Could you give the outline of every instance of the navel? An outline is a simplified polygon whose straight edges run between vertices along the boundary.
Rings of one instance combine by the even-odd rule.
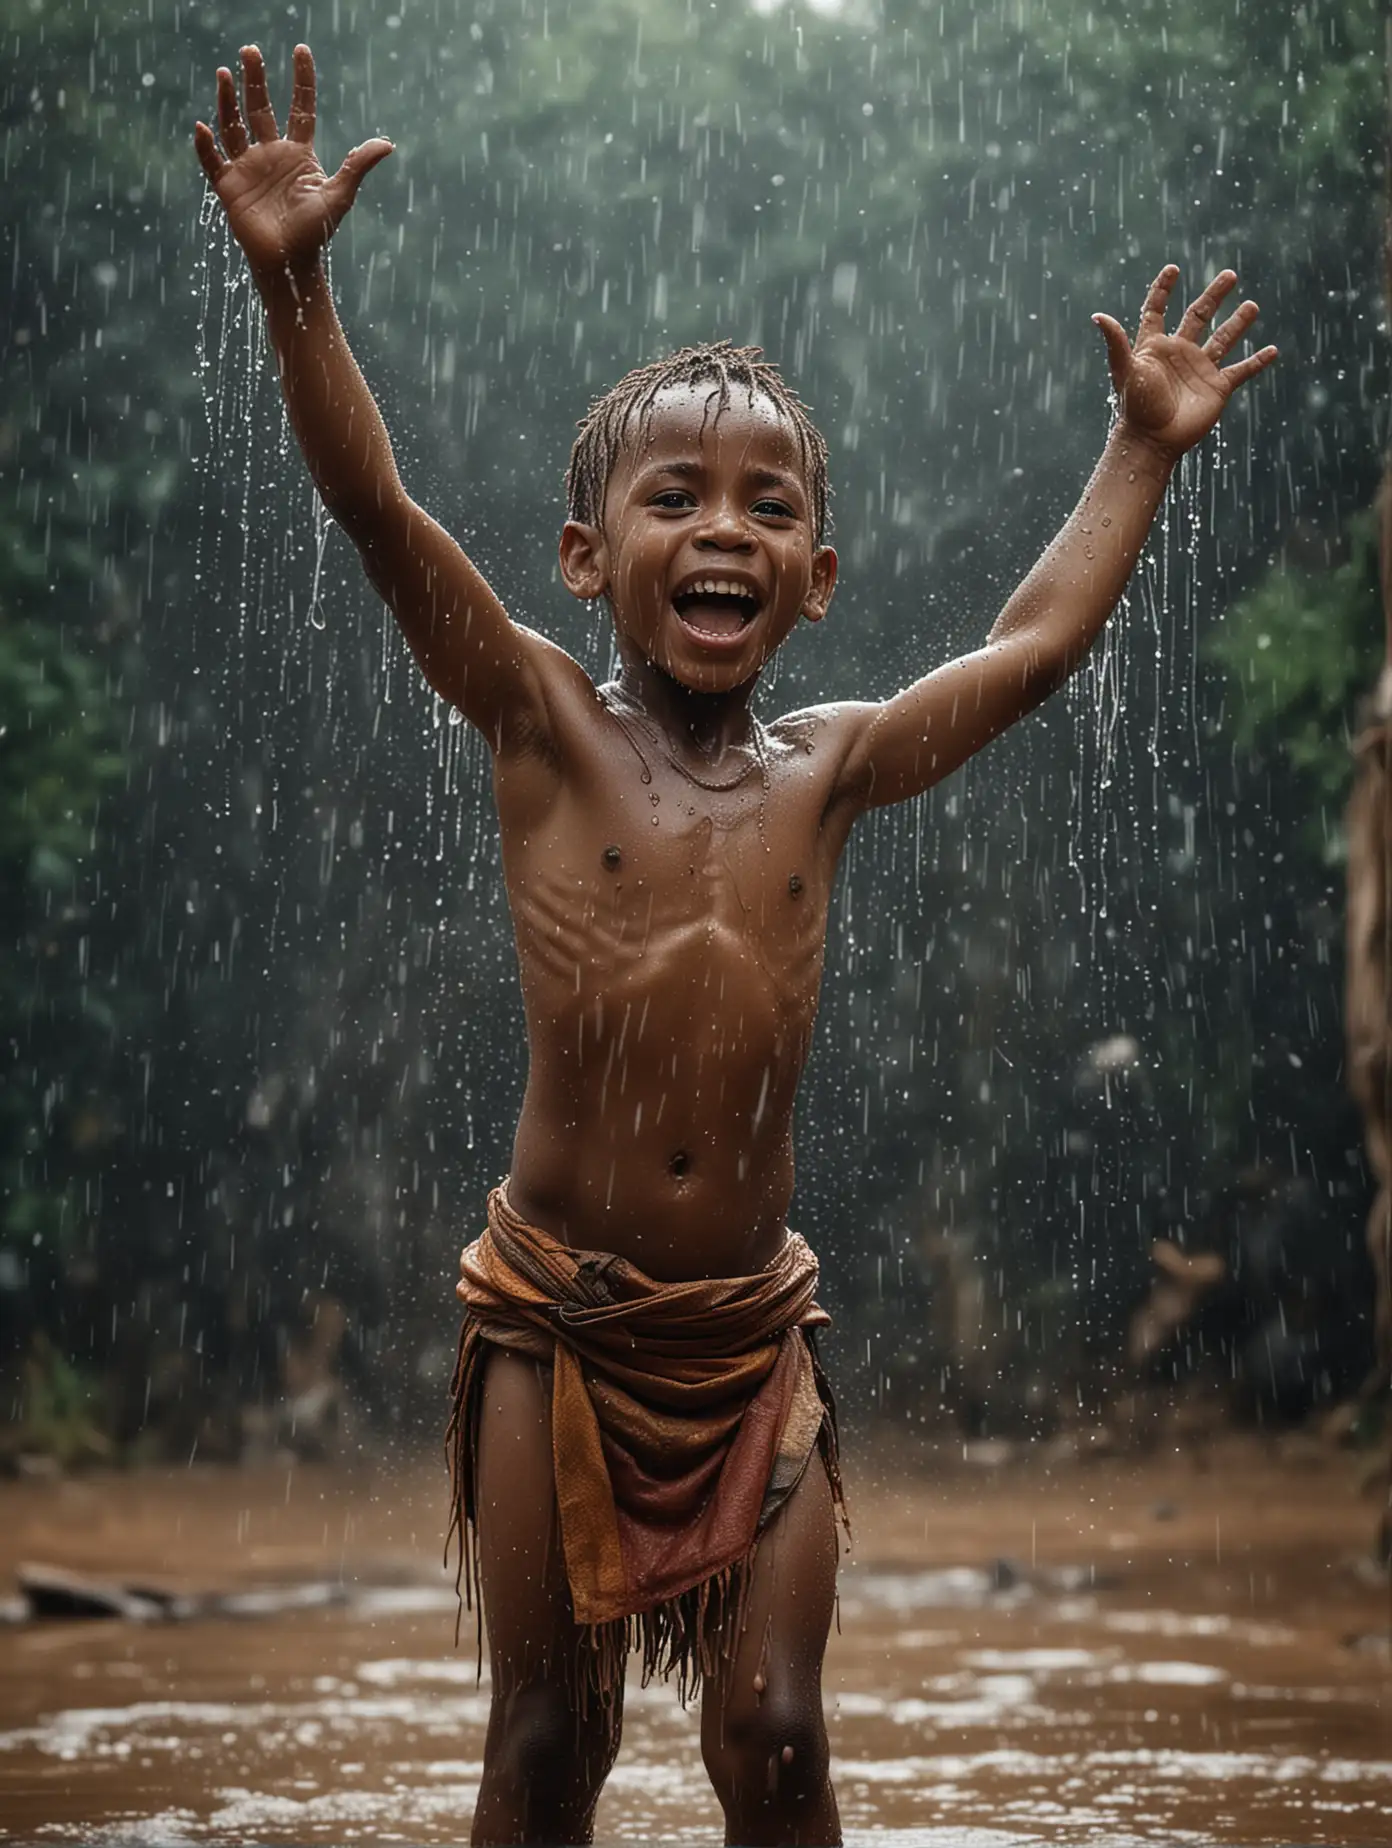
[[[622,856],[620,848],[616,845],[612,844],[605,847],[601,856],[604,867],[609,870],[616,870],[622,865]]]
[[[670,1159],[668,1165],[668,1171],[675,1178],[679,1179],[685,1176],[690,1166],[690,1158],[687,1152],[683,1150],[677,1150]]]
[[[793,872],[788,881],[788,890],[791,896],[795,898],[801,894],[804,888],[804,882],[799,874]]]

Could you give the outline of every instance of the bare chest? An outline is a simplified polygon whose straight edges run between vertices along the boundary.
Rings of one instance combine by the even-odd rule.
[[[549,1006],[641,1000],[665,1014],[748,1013],[790,1026],[814,1013],[822,966],[830,874],[818,837],[817,794],[780,768],[729,790],[703,789],[671,770],[656,767],[647,779],[628,773],[595,790],[561,797],[544,823],[523,833],[504,826],[504,856],[524,987],[545,990]]]

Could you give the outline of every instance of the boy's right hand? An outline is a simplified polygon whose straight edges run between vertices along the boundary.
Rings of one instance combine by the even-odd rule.
[[[197,155],[254,273],[298,272],[315,264],[352,203],[364,176],[394,149],[391,142],[377,137],[350,151],[332,178],[321,167],[313,148],[316,114],[315,67],[309,47],[301,43],[294,50],[294,85],[286,135],[281,137],[269,97],[265,65],[259,49],[252,45],[241,49],[246,115],[244,122],[230,69],[218,69],[218,119],[222,150],[208,125],[198,121],[194,136]]]

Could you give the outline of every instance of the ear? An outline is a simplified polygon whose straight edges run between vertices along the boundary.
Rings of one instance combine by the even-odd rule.
[[[567,521],[563,527],[559,544],[559,560],[561,575],[567,589],[577,598],[589,601],[602,596],[609,587],[609,564],[607,544],[601,529],[574,521]]]
[[[832,596],[837,576],[838,560],[835,552],[830,546],[819,548],[812,560],[812,582],[803,604],[802,614],[809,621],[819,621],[824,617]]]

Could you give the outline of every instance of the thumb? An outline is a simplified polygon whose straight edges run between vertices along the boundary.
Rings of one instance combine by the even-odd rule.
[[[1107,358],[1113,384],[1119,394],[1124,383],[1132,355],[1130,342],[1124,330],[1116,320],[1102,312],[1091,317],[1104,338],[1107,350]]]
[[[362,181],[373,168],[394,151],[394,144],[383,138],[374,138],[349,151],[326,189],[330,196],[335,222],[343,216],[353,204]]]

